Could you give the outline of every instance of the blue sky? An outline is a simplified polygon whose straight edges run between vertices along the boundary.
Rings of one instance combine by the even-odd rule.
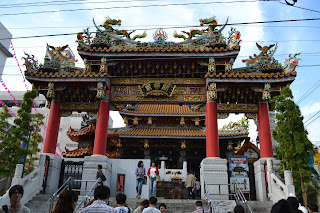
[[[292,7],[282,4],[277,1],[273,1],[226,3],[234,0],[201,0],[165,1],[161,0],[145,1],[109,1],[89,0],[85,1],[63,0],[66,2],[52,2],[51,5],[31,7],[34,0],[15,0],[9,1],[5,0],[0,2],[0,21],[11,33],[15,37],[68,33],[77,33],[89,26],[91,31],[95,31],[92,21],[93,17],[98,25],[104,21],[106,16],[122,20],[122,29],[142,29],[137,32],[143,32],[145,28],[149,37],[141,41],[152,40],[152,34],[156,31],[146,29],[171,26],[198,26],[200,18],[216,17],[219,23],[224,23],[228,16],[230,23],[315,18],[320,18],[320,13],[314,12]],[[234,67],[244,66],[241,60],[248,56],[259,52],[255,45],[255,41],[262,45],[268,45],[278,42],[278,49],[275,55],[276,59],[281,62],[291,53],[303,53],[299,56],[301,65],[297,70],[297,78],[291,86],[295,99],[298,100],[303,94],[320,80],[319,66],[308,66],[312,65],[320,65],[320,52],[319,47],[320,21],[302,21],[298,22],[277,23],[233,26],[242,33],[241,51]],[[78,66],[82,66],[82,62],[76,52],[76,35],[63,36],[21,39],[12,39],[19,60],[23,55],[23,51],[33,55],[42,63],[47,43],[54,46],[62,46],[68,43],[79,60]],[[14,96],[14,91],[25,90],[24,84],[18,67],[14,59],[8,59],[4,71],[3,79]],[[306,120],[307,120],[320,110],[320,88],[298,104]],[[86,11],[46,13],[37,14],[33,12],[71,9],[106,8],[117,7],[170,4],[174,3],[203,2],[219,2],[225,3],[212,3],[193,5],[185,5],[161,7],[144,7],[92,10]],[[309,139],[315,143],[320,144],[319,132],[320,118],[306,127],[309,132]],[[296,6],[307,8],[320,11],[320,1],[310,0],[298,0]],[[28,7],[19,7],[11,6],[7,9],[2,5],[15,4],[21,5],[29,2]],[[168,40],[174,41],[173,35],[173,29],[164,29],[168,34]],[[255,129],[251,122],[250,136],[254,139],[256,134]],[[32,13],[23,15],[2,15],[5,14],[16,14],[21,12]],[[223,33],[226,37],[230,27],[227,27]],[[239,119],[239,116],[231,116],[231,120]],[[219,122],[220,127],[225,122]],[[5,90],[1,85],[0,90]],[[176,29],[177,32],[184,29]],[[44,0],[38,2],[48,2]]]

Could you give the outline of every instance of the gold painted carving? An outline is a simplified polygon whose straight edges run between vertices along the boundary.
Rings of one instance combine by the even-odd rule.
[[[105,98],[106,96],[106,94],[104,88],[103,82],[98,82],[97,85],[97,93],[96,97],[99,98]]]
[[[150,96],[148,95],[156,96],[160,96],[164,95],[170,97],[172,96],[176,87],[169,84],[157,82],[150,82],[152,83],[147,83],[141,86],[138,86],[142,95],[145,96]]]
[[[116,87],[112,87],[113,93],[114,94],[127,94],[127,87],[123,86],[114,86]]]
[[[183,117],[181,117],[180,122],[181,127],[182,126],[185,125],[185,118]]]
[[[242,111],[244,112],[247,111],[254,111],[254,112],[258,111],[258,106],[255,104],[218,104],[217,107],[218,111],[240,111],[238,112]]]
[[[144,139],[143,143],[144,141],[144,148],[147,149],[149,148],[149,144],[148,139]]]
[[[205,102],[206,100],[205,96],[186,96],[185,98],[184,96],[184,101],[189,102]]]
[[[69,117],[72,113],[72,111],[61,111],[61,117]]]
[[[245,113],[246,118],[249,119],[253,119],[257,120],[257,113]]]
[[[197,95],[204,94],[204,87],[190,87],[189,90],[189,94],[193,95]]]
[[[216,83],[212,82],[210,84],[209,82],[207,93],[207,101],[212,101],[216,100],[217,96],[217,90]]]
[[[262,100],[269,100],[271,97],[271,85],[269,83],[265,83],[264,88],[264,90],[262,96]]]
[[[215,60],[212,56],[210,59],[209,57],[208,71],[209,73],[217,71],[216,70]]]
[[[152,125],[152,117],[150,117],[152,116],[148,117],[148,124],[151,125]]]
[[[145,84],[146,81],[151,82],[156,82],[170,84],[181,84],[181,85],[185,84],[190,85],[190,84],[199,85],[204,85],[205,83],[205,79],[203,78],[169,78],[171,79],[165,78],[112,78],[111,80],[111,84],[114,85],[124,85],[122,84],[129,85],[140,84]]]
[[[218,113],[218,119],[225,119],[229,117],[229,113]]]
[[[54,83],[53,82],[49,82],[48,85],[47,98],[55,98],[55,96]]]
[[[62,111],[65,110],[84,110],[82,111],[91,110],[98,110],[98,102],[61,102],[60,108]]]
[[[186,141],[185,140],[181,140],[181,149],[186,149]]]

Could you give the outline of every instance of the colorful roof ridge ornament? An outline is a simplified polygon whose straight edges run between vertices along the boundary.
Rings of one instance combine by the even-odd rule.
[[[287,73],[294,72],[297,66],[299,66],[298,64],[301,59],[296,57],[296,56],[301,54],[301,52],[299,53],[293,54],[289,54],[289,58],[286,58],[284,62],[284,72]]]
[[[240,39],[241,35],[240,31],[238,31],[234,28],[231,27],[230,31],[228,33],[229,35],[227,44],[229,48],[232,48],[239,45],[242,40]]]
[[[225,131],[231,130],[236,131],[244,131],[248,132],[249,127],[248,120],[247,118],[243,117],[240,121],[234,122],[230,122],[222,127],[222,132]]]
[[[277,44],[278,43],[267,46],[260,46],[257,42],[256,45],[261,52],[260,51],[259,55],[254,54],[253,56],[249,56],[249,58],[247,59],[242,60],[242,62],[246,63],[246,65],[247,67],[259,65],[258,66],[263,69],[274,68],[282,68],[281,63],[274,59],[273,55],[277,49]],[[274,49],[271,48],[275,47],[274,48]]]
[[[35,60],[35,56],[33,55],[30,56],[30,55],[25,52],[23,53],[28,57],[23,57],[21,58],[25,60],[25,61],[23,65],[25,66],[28,71],[34,71],[32,72],[38,71],[38,62],[39,61]]]

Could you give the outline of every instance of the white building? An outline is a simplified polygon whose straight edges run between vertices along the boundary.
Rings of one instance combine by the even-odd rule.
[[[2,75],[3,71],[6,60],[9,57],[13,57],[13,56],[9,51],[9,49],[11,41],[12,36],[10,32],[6,29],[2,23],[0,21],[0,78]]]
[[[58,154],[61,154],[61,150],[65,152],[65,148],[72,150],[77,148],[78,144],[70,139],[66,134],[70,127],[76,130],[81,128],[81,124],[82,118],[86,113],[73,112],[69,117],[61,117],[60,123],[59,134],[57,145],[60,147],[56,149]],[[43,114],[45,118],[44,119],[44,123],[46,127],[49,117],[50,110],[46,106],[46,100],[44,96],[40,94],[34,101],[36,109],[32,109],[32,114],[39,113]],[[7,91],[0,91],[0,96],[2,101],[16,114],[19,109],[15,104],[12,98]],[[24,91],[14,91],[13,94],[18,104],[22,104],[21,103],[23,99]],[[39,132],[44,139],[46,134],[43,126]],[[109,117],[109,127],[112,127],[113,121],[111,117]],[[43,147],[41,145],[41,153]],[[13,123],[13,117],[12,120]]]

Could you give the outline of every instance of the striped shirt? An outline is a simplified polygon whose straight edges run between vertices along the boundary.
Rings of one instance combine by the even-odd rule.
[[[114,211],[115,213],[114,208],[113,208],[108,205],[107,204],[105,201],[101,200],[97,200],[95,201],[90,205],[83,209],[82,209],[80,213],[99,213],[99,212],[114,213]]]
[[[199,208],[197,209],[192,213],[208,213],[208,211],[201,209],[203,208]]]

